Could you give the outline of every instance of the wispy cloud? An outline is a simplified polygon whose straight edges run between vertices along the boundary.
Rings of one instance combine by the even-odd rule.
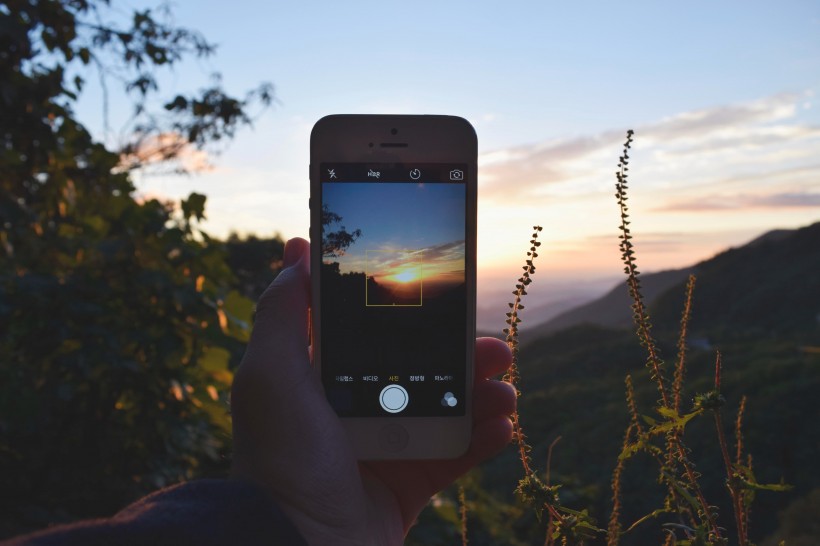
[[[780,94],[754,101],[684,112],[634,127],[637,136],[630,156],[630,214],[641,266],[649,272],[692,264],[731,246],[739,245],[774,228],[795,228],[820,220],[820,132],[810,93]],[[619,218],[614,196],[614,173],[627,127],[496,150],[481,155],[479,174],[479,256],[504,256],[480,263],[487,275],[514,274],[520,255],[509,243],[511,237],[524,239],[533,223],[543,224],[543,270],[546,276],[573,277],[617,271],[619,262],[616,237]]]
[[[369,263],[381,269],[391,269],[409,262],[419,261],[427,265],[435,265],[463,261],[465,254],[465,244],[463,240],[458,240],[422,249],[412,250],[397,250],[392,247],[373,250],[373,257],[368,258]]]
[[[817,208],[820,213],[820,193],[783,192],[764,195],[711,195],[695,200],[674,202],[654,210],[661,211],[695,211],[734,210],[757,208],[771,209],[776,208]]]
[[[751,102],[690,111],[666,118],[658,122],[644,127],[641,132],[647,137],[662,143],[669,144],[681,139],[697,139],[739,135],[751,127],[788,120],[794,117],[800,101],[805,97],[799,94],[780,94]]]
[[[465,255],[465,242],[462,240],[455,241],[438,245],[424,250],[424,259],[431,262],[450,261],[463,259]]]
[[[703,210],[798,206],[816,206],[815,191],[820,180],[820,127],[813,125],[803,113],[811,106],[811,95],[792,93],[773,96],[750,102],[683,112],[636,128],[636,140],[632,175],[641,182],[644,194],[669,202],[651,210],[662,211]],[[521,202],[550,204],[557,201],[586,199],[595,194],[611,193],[612,175],[626,128],[590,135],[550,141],[488,152],[480,158],[482,197],[498,204]]]
[[[120,169],[125,170],[158,168],[162,171],[173,172],[179,170],[189,173],[210,171],[214,168],[207,153],[194,147],[181,134],[174,132],[166,132],[146,137],[139,140],[120,155]]]

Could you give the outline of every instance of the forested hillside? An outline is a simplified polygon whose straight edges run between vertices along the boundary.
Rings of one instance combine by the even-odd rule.
[[[794,485],[792,492],[758,492],[753,510],[752,539],[758,542],[776,530],[779,513],[791,502],[804,497],[820,486],[820,475],[815,468],[820,440],[820,428],[815,425],[820,409],[820,321],[820,223],[773,238],[763,237],[739,248],[728,250],[693,267],[697,279],[690,328],[689,364],[683,411],[691,410],[694,396],[713,388],[715,352],[720,349],[723,359],[723,389],[728,419],[736,412],[743,394],[748,398],[744,425],[746,445],[754,457],[754,470],[761,483],[784,482]],[[561,500],[575,509],[588,508],[604,528],[610,508],[610,481],[629,418],[625,400],[624,376],[633,375],[639,407],[642,414],[651,415],[657,392],[644,367],[645,353],[630,329],[585,325],[576,326],[534,339],[522,339],[520,412],[523,425],[533,447],[533,461],[543,469],[549,445],[560,435],[552,456],[552,482],[562,483]],[[517,451],[512,448],[484,467],[478,481],[469,483],[477,497],[486,488],[510,505],[494,508],[495,517],[484,511],[474,515],[475,544],[492,544],[489,533],[494,517],[507,518],[506,540],[523,544],[543,544],[543,531],[533,517],[515,510],[518,505],[512,492],[520,474]],[[687,426],[686,437],[710,502],[728,506],[722,462],[713,423],[703,419]],[[653,511],[664,495],[649,458],[640,456],[628,464],[624,481],[624,521],[631,522]],[[677,331],[685,297],[684,282],[660,293],[649,303],[662,353],[671,368],[676,352]],[[662,544],[660,526],[648,522],[624,538],[624,544]],[[721,515],[726,526],[731,522],[731,513]],[[816,505],[801,509],[818,511]]]

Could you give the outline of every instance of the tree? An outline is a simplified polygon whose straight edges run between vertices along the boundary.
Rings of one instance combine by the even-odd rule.
[[[322,238],[322,257],[335,258],[342,256],[346,251],[361,235],[361,230],[357,229],[351,232],[347,231],[345,226],[341,225],[342,217],[331,211],[327,205],[323,205],[321,221],[323,233]],[[329,227],[335,224],[339,224],[339,229],[336,231],[329,231]]]
[[[252,301],[257,301],[264,291],[275,278],[281,268],[285,243],[279,235],[268,239],[259,238],[251,234],[242,238],[232,232],[225,244],[227,252],[227,264],[237,279],[237,289],[244,296]]]
[[[171,98],[158,113],[148,111],[149,98],[159,92],[156,72],[188,57],[210,55],[215,49],[196,32],[169,24],[169,15],[146,10],[133,12],[127,24],[107,22],[114,14],[106,0],[19,0],[0,3],[0,492],[0,537],[74,518],[107,515],[146,492],[171,483],[225,469],[229,444],[228,387],[249,333],[252,304],[230,288],[235,279],[225,263],[225,248],[198,227],[204,217],[205,195],[193,194],[177,208],[171,203],[136,200],[129,172],[144,163],[133,158],[143,142],[171,133],[173,145],[162,150],[161,158],[172,160],[183,146],[207,147],[231,137],[251,120],[249,109],[272,101],[271,86],[264,84],[241,99],[228,96],[216,85],[198,94]],[[133,99],[132,138],[119,150],[110,150],[95,140],[75,117],[72,107],[92,66],[108,81],[118,81]]]

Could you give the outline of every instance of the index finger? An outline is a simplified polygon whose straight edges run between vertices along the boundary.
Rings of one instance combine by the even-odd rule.
[[[512,362],[512,354],[510,349],[504,341],[490,337],[483,337],[476,340],[475,355],[475,381],[484,380],[503,373],[508,370]]]

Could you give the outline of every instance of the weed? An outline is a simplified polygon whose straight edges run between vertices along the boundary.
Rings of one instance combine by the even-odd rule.
[[[621,536],[645,521],[665,514],[675,516],[678,521],[662,524],[666,534],[666,544],[713,545],[729,544],[724,529],[718,525],[718,509],[706,501],[699,481],[701,477],[689,456],[690,452],[684,441],[684,431],[687,424],[696,417],[709,413],[713,415],[719,445],[726,473],[726,483],[732,502],[739,546],[748,546],[748,517],[753,491],[758,489],[783,490],[785,485],[763,485],[756,482],[749,465],[742,465],[742,433],[740,429],[745,403],[744,398],[736,422],[737,445],[734,463],[730,458],[721,416],[725,400],[721,394],[721,354],[716,355],[714,390],[697,396],[692,411],[682,414],[681,396],[686,370],[686,338],[692,307],[695,277],[690,275],[687,285],[677,346],[678,354],[670,393],[664,374],[664,367],[652,331],[652,324],[643,298],[632,238],[627,203],[629,153],[634,133],[629,130],[616,173],[616,195],[621,217],[620,249],[630,295],[632,299],[633,320],[638,338],[647,352],[646,365],[660,396],[655,410],[661,419],[643,417],[649,428],[641,427],[632,389],[631,378],[627,377],[627,403],[631,418],[612,478],[613,502],[607,537],[609,546],[617,545]],[[625,531],[621,530],[619,519],[622,506],[620,496],[621,478],[625,461],[638,452],[647,452],[657,461],[659,468],[659,482],[666,486],[667,494],[662,507],[641,518]]]
[[[467,512],[468,512],[464,487],[463,485],[459,485],[458,490],[459,513],[460,517],[462,546],[467,546],[468,542],[467,535]]]
[[[539,521],[547,514],[547,529],[545,545],[550,546],[557,543],[568,546],[583,544],[586,539],[593,537],[600,532],[586,510],[577,511],[561,505],[558,491],[562,485],[549,485],[549,461],[546,472],[546,482],[533,469],[530,455],[531,447],[528,443],[520,421],[520,417],[517,411],[512,415],[513,429],[513,438],[518,448],[524,475],[519,482],[516,492],[522,501],[532,506]],[[520,377],[518,365],[519,349],[519,334],[518,330],[521,320],[518,314],[524,307],[521,302],[527,293],[526,289],[532,281],[532,276],[535,271],[534,260],[538,255],[537,250],[541,243],[537,239],[542,226],[534,226],[530,246],[523,268],[524,272],[519,279],[513,292],[514,300],[509,305],[510,311],[506,313],[508,327],[503,330],[512,353],[512,364],[504,379],[517,388]],[[550,448],[550,459],[552,451],[554,443]]]
[[[617,546],[622,536],[646,522],[663,516],[664,544],[670,546],[716,546],[728,544],[726,530],[718,524],[719,510],[705,499],[696,467],[684,440],[685,426],[695,418],[711,413],[726,474],[726,484],[731,500],[739,546],[749,546],[749,513],[755,490],[783,491],[789,487],[783,484],[759,484],[753,474],[750,454],[744,459],[742,423],[747,398],[742,398],[735,422],[735,454],[731,458],[722,419],[721,411],[726,402],[721,393],[721,354],[716,355],[714,390],[696,396],[692,409],[686,413],[682,407],[682,394],[686,373],[687,334],[692,311],[695,277],[690,275],[687,284],[677,344],[677,355],[671,383],[666,377],[664,363],[652,332],[652,324],[642,290],[629,217],[628,198],[629,154],[635,132],[629,129],[616,172],[616,197],[620,212],[620,248],[637,337],[647,354],[645,365],[659,396],[653,417],[639,414],[631,375],[626,376],[626,400],[630,418],[611,481],[612,509],[606,531],[598,528],[586,510],[577,511],[561,505],[559,494],[561,484],[551,484],[549,476],[553,443],[550,447],[544,481],[532,467],[531,451],[517,411],[512,417],[514,436],[524,474],[516,489],[520,499],[532,507],[539,521],[547,514],[545,545],[579,545],[605,533],[608,546]],[[623,508],[621,492],[624,468],[630,458],[640,452],[648,454],[658,465],[658,481],[664,486],[666,493],[662,506],[634,522],[625,531],[620,521]],[[524,307],[521,303],[535,271],[534,260],[538,255],[540,226],[535,226],[522,276],[518,280],[507,318],[504,333],[513,355],[512,365],[504,379],[517,387],[519,382],[519,313]],[[461,492],[462,542],[466,544],[466,508]]]

